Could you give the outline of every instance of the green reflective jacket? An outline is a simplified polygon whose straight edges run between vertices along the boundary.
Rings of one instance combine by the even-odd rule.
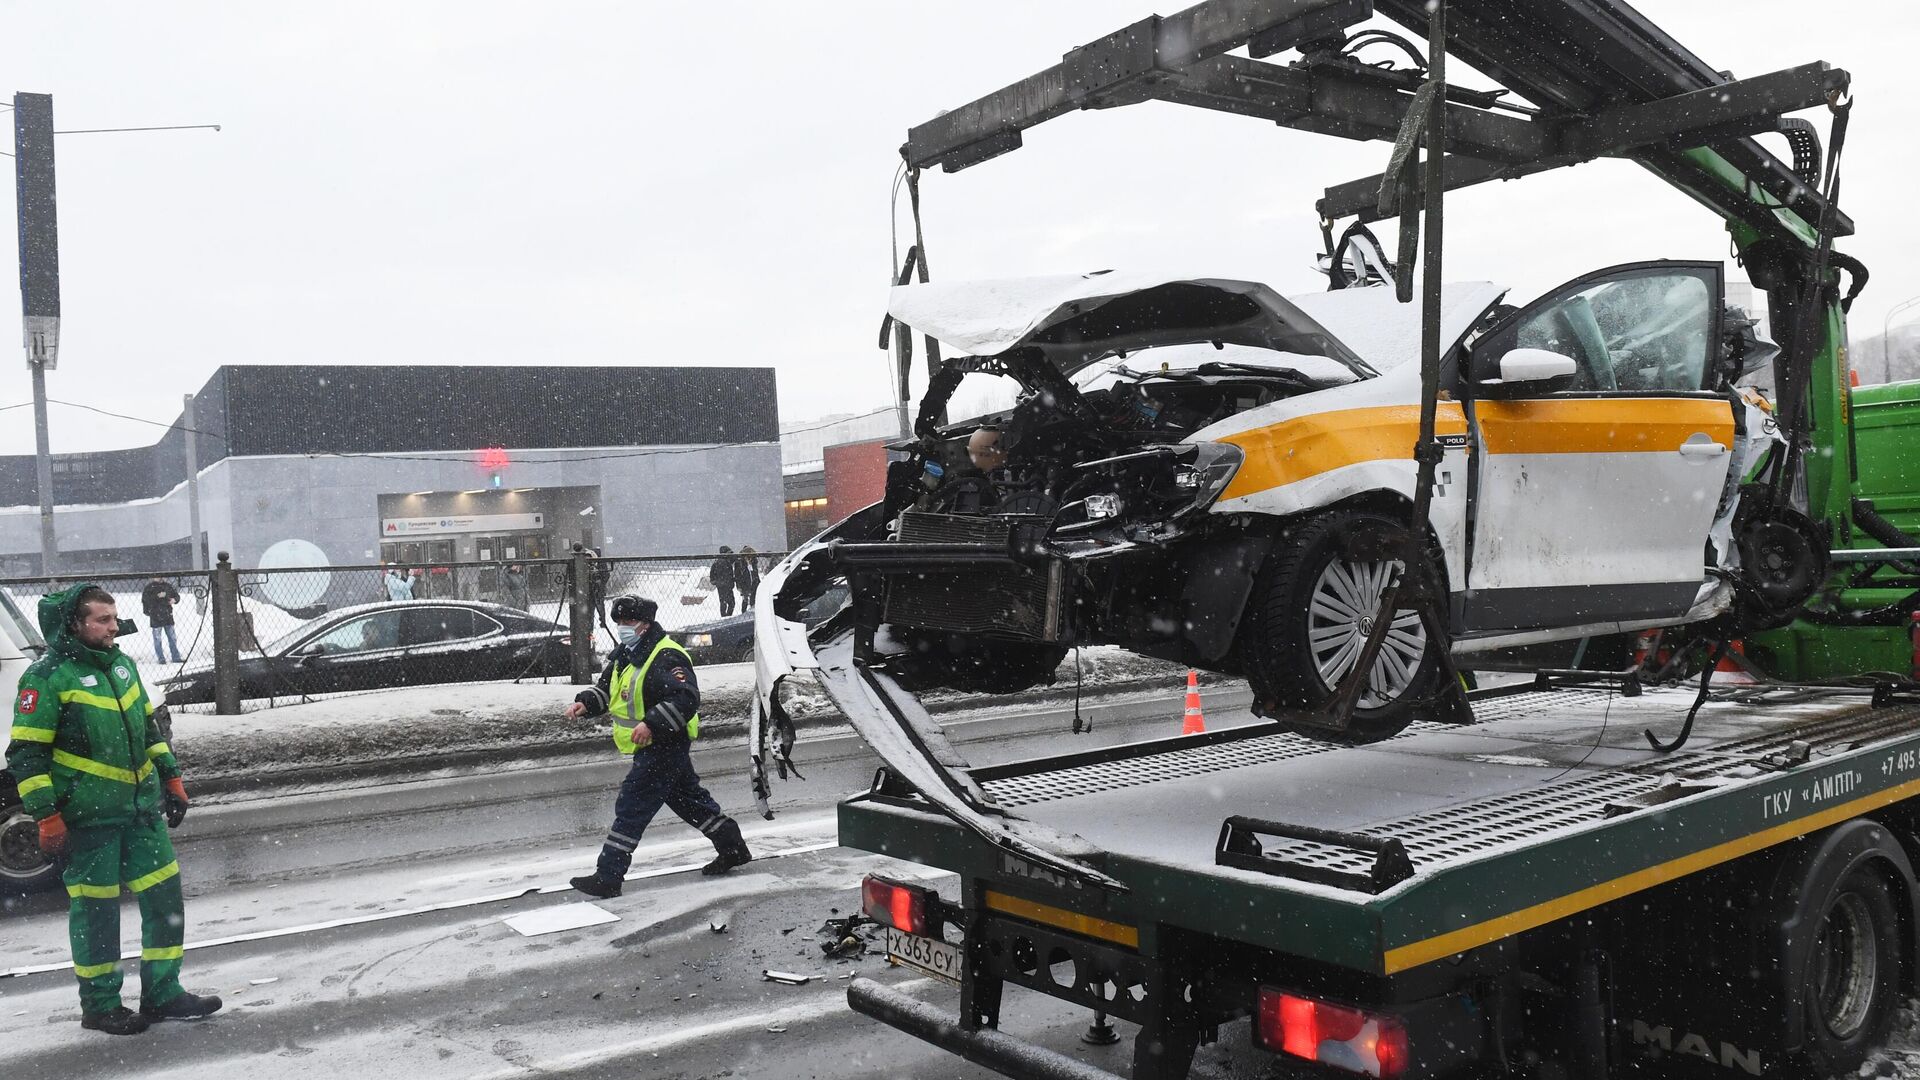
[[[41,598],[37,617],[49,651],[22,675],[15,703],[7,759],[25,808],[38,819],[60,812],[69,826],[80,828],[118,825],[162,809],[161,781],[179,775],[178,766],[153,719],[154,709],[132,660],[116,647],[102,652],[83,645],[68,628],[77,596],[86,583]]]

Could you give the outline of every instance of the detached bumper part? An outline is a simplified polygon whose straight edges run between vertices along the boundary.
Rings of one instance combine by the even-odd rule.
[[[1023,1041],[993,1029],[964,1030],[956,1019],[939,1009],[869,979],[856,978],[849,984],[848,1001],[853,1009],[982,1066],[1017,1080],[1126,1080],[1120,1076],[1065,1055]]]

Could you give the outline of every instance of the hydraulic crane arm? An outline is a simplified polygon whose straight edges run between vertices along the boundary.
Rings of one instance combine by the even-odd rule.
[[[1619,0],[1450,0],[1449,52],[1500,82],[1506,93],[1448,89],[1446,186],[1525,175],[1606,156],[1634,159],[1724,216],[1766,234],[1784,232],[1806,245],[1824,207],[1813,178],[1800,176],[1749,136],[1778,130],[1782,114],[1821,105],[1848,87],[1848,73],[1817,62],[1738,81],[1717,73]],[[1420,84],[1417,72],[1385,70],[1354,62],[1326,44],[1374,14],[1376,0],[1209,0],[1171,16],[1152,16],[1068,52],[1058,64],[911,129],[902,153],[909,167],[956,171],[1020,147],[1024,130],[1071,111],[1158,100],[1266,119],[1283,126],[1354,139],[1393,140]],[[1378,217],[1379,176],[1332,187],[1319,205],[1323,218]],[[1417,0],[1379,0],[1380,12],[1416,30],[1425,25],[1425,4]],[[1302,58],[1284,65],[1259,58],[1299,47]],[[1831,219],[1836,235],[1851,233],[1851,221],[1836,212]],[[1529,104],[1521,110],[1502,98],[1510,94]]]

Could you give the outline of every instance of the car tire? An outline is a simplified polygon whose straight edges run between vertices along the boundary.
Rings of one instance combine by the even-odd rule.
[[[59,862],[41,852],[38,845],[38,824],[15,798],[0,796],[0,893],[18,895],[50,888],[60,881]]]
[[[1284,709],[1317,710],[1327,703],[1364,641],[1390,564],[1364,561],[1348,555],[1349,538],[1403,529],[1404,523],[1374,512],[1335,510],[1298,520],[1278,536],[1252,590],[1240,640],[1243,666],[1258,701]],[[1413,609],[1403,607],[1375,665],[1374,681],[1355,710],[1349,730],[1342,735],[1309,725],[1291,725],[1298,731],[1324,740],[1358,744],[1390,738],[1413,720],[1415,703],[1432,695],[1440,679],[1440,659]],[[1353,618],[1355,598],[1365,610]]]
[[[915,692],[939,688],[986,694],[1010,694],[1052,682],[1055,671],[1065,658],[1067,647],[1035,642],[1018,642],[976,638],[969,636],[907,631],[897,634],[911,651],[894,659],[889,666],[904,689]]]

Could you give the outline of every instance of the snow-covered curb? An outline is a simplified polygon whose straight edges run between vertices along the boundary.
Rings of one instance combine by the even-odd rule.
[[[419,687],[355,695],[228,716],[175,714],[171,744],[191,779],[219,790],[343,770],[412,772],[451,760],[546,760],[569,753],[602,749],[610,741],[606,720],[566,719],[563,711],[579,688],[558,680],[544,684],[484,683]],[[1183,682],[1187,669],[1113,649],[1084,649],[1081,660],[1084,691],[1100,694]],[[730,664],[702,668],[702,738],[743,734],[753,689],[752,665]],[[796,686],[786,701],[800,728],[839,723],[839,715],[816,686]],[[924,697],[931,710],[941,712],[991,706],[1014,698],[936,691]],[[1019,700],[1037,702],[1072,696],[1075,685],[1072,657],[1059,669],[1053,689],[1028,691]]]

